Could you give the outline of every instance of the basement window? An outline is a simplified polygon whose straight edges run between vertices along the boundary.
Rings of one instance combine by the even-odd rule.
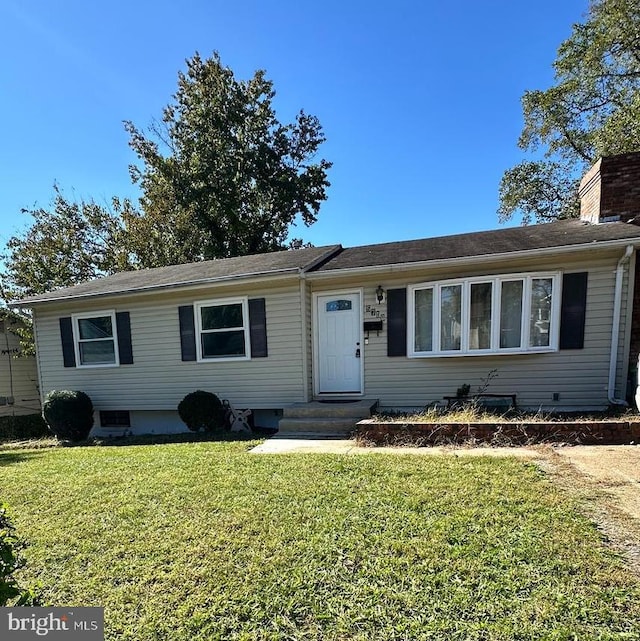
[[[100,411],[100,423],[101,427],[131,427],[130,414],[128,410],[113,410],[111,411]]]

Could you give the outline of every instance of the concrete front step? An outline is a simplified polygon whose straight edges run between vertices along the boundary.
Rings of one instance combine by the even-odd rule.
[[[283,408],[283,416],[285,419],[290,418],[311,418],[315,417],[320,418],[368,418],[377,404],[377,400],[366,399],[350,402],[327,402],[315,401],[308,403],[296,403],[287,407]]]
[[[363,399],[353,402],[325,402],[315,401],[308,403],[296,403],[283,409],[283,418],[280,419],[278,427],[278,435],[288,435],[294,438],[298,435],[334,436],[346,436],[353,432],[358,421],[364,418],[368,418],[377,404],[377,400],[371,399]]]
[[[334,434],[346,435],[353,431],[358,419],[352,417],[340,418],[330,417],[326,418],[318,417],[298,418],[283,418],[279,420],[278,435],[285,433],[289,434],[300,433],[311,434],[311,433]]]

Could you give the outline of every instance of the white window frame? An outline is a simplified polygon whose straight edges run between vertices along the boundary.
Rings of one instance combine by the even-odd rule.
[[[197,362],[208,363],[216,363],[230,361],[242,361],[251,360],[250,329],[247,297],[238,297],[234,298],[224,298],[195,302],[194,309],[196,336],[196,350]],[[239,356],[204,357],[202,353],[202,333],[219,333],[231,331],[236,331],[241,329],[244,331],[245,351],[245,355]],[[201,309],[209,307],[215,307],[235,304],[241,304],[242,308],[243,322],[243,327],[227,328],[216,330],[202,330],[202,318]]]
[[[72,324],[76,365],[77,368],[99,368],[120,367],[119,354],[118,339],[115,310],[99,310],[94,312],[88,312],[72,315]],[[79,322],[80,320],[100,317],[111,317],[112,337],[114,345],[114,363],[90,364],[92,363],[85,364],[81,362],[80,343],[93,342],[109,339],[80,339]]]
[[[410,285],[407,289],[407,354],[409,358],[423,358],[541,353],[559,351],[559,339],[561,295],[562,280],[560,271],[504,274],[428,282]],[[515,280],[523,280],[523,300],[520,347],[512,348],[500,348],[500,311],[502,283]],[[469,349],[470,317],[470,300],[471,284],[492,283],[491,328],[491,347],[487,349]],[[529,346],[530,332],[530,321],[532,282],[538,279],[552,279],[552,299],[548,346],[533,347]],[[454,285],[462,285],[461,338],[460,350],[441,350],[441,300],[440,293],[442,288]],[[416,327],[415,292],[424,289],[433,289],[433,351],[416,351],[415,346],[415,335]]]

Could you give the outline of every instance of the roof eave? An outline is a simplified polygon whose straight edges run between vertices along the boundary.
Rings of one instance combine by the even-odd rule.
[[[208,285],[237,281],[244,283],[250,283],[254,281],[262,281],[274,278],[278,279],[292,275],[297,275],[315,267],[342,250],[341,244],[327,246],[326,251],[312,261],[300,267],[293,267],[276,270],[270,270],[262,272],[249,272],[242,274],[236,274],[214,278],[207,278],[130,288],[122,291],[108,292],[97,292],[75,295],[68,295],[44,298],[32,297],[9,303],[8,306],[14,308],[29,308],[38,305],[74,300],[86,300],[118,296],[123,296],[162,291],[168,291],[174,289],[194,289],[204,287]]]
[[[213,284],[229,283],[237,280],[243,284],[280,279],[296,276],[301,269],[296,267],[283,270],[220,277],[194,280],[177,283],[170,283],[133,288],[120,291],[106,292],[97,292],[75,295],[41,298],[32,297],[7,304],[12,308],[30,308],[51,303],[58,303],[70,301],[83,301],[104,298],[122,297],[143,294],[149,294],[174,290],[187,290],[200,289]]]

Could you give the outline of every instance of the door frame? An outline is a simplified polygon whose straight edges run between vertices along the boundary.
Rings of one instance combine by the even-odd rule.
[[[364,360],[365,356],[364,343],[363,314],[364,288],[360,287],[347,289],[318,291],[313,292],[312,307],[312,340],[313,386],[313,392],[314,396],[321,397],[325,396],[330,397],[340,396],[344,398],[353,397],[362,397],[364,393]],[[337,295],[357,295],[359,300],[358,305],[358,313],[357,318],[360,347],[360,390],[356,392],[320,392],[319,387],[319,369],[320,349],[318,313],[319,313],[318,300],[320,296],[335,296]]]

